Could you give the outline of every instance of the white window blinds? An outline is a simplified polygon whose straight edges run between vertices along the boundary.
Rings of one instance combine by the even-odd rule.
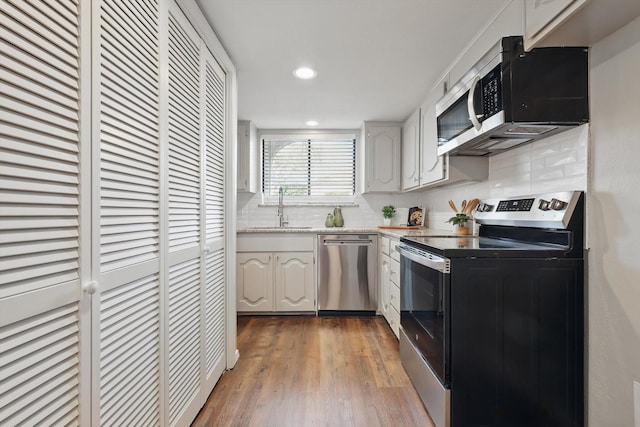
[[[284,189],[285,196],[303,199],[321,199],[329,197],[336,197],[353,196],[355,192],[355,163],[356,141],[354,135],[331,135],[315,137],[296,137],[292,134],[285,137],[269,136],[263,136],[262,141],[263,166],[262,175],[262,188],[265,198],[277,197],[280,186]]]

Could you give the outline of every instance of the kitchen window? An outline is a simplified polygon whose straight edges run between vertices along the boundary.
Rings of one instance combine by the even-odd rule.
[[[262,135],[262,184],[263,198],[265,202],[277,201],[279,188],[283,188],[285,197],[292,203],[352,202],[355,192],[356,172],[356,141],[355,134],[286,134],[284,135]]]

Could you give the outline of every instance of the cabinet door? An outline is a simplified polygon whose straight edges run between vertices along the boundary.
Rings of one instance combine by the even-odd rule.
[[[245,121],[238,121],[237,130],[237,191],[242,191],[244,192],[249,190],[249,169],[250,165],[249,158],[249,122]]]
[[[254,193],[258,191],[258,174],[259,152],[257,136],[257,130],[254,124],[249,121],[238,121],[237,134],[238,139],[237,142],[237,191]]]
[[[544,1],[536,0],[525,0],[525,33],[528,38],[534,37],[548,25],[562,12],[566,9],[573,3],[579,0],[548,0]],[[586,1],[582,0],[580,2],[584,3]]]
[[[226,152],[225,147],[225,74],[207,48],[203,50],[202,73],[202,84],[204,121],[202,143],[204,187],[204,223],[202,238],[205,247],[204,266],[201,279],[203,285],[201,290],[204,340],[201,347],[203,354],[202,360],[205,365],[205,400],[226,367],[226,319],[225,288],[226,280],[225,239],[226,235],[225,222],[225,194],[226,190],[225,169]]]
[[[381,255],[380,277],[381,299],[380,310],[387,321],[391,326],[391,323],[388,315],[390,308],[390,288],[391,284],[390,279],[390,257],[387,255]]]
[[[276,311],[313,311],[315,308],[315,297],[313,253],[275,253],[275,277]]]
[[[438,97],[433,93],[421,107],[421,118],[420,123],[421,127],[420,138],[420,186],[426,185],[441,181],[445,178],[444,156],[438,156],[437,151],[437,119],[435,107]]]
[[[365,160],[366,192],[375,192],[400,191],[400,165],[401,143],[400,137],[401,131],[400,126],[385,126],[369,125],[365,124]]]
[[[241,312],[262,311],[273,311],[274,307],[273,302],[273,282],[272,257],[271,253],[256,252],[258,253],[237,253],[237,272],[236,276],[237,284],[237,311]]]
[[[419,109],[407,119],[402,128],[402,162],[401,166],[402,172],[402,190],[408,190],[418,186],[420,179],[419,174],[420,158],[419,154],[420,148],[420,111]]]
[[[99,404],[94,409],[92,425],[159,423],[163,415],[159,397],[161,393],[161,329],[160,210],[160,74],[160,37],[158,20],[159,6],[154,0],[142,7],[130,4],[136,12],[136,16],[118,0],[93,1],[95,31],[93,51],[99,62],[93,70],[94,80],[97,84],[94,103],[97,107],[95,120],[97,131],[94,138],[94,151],[99,156],[93,196],[100,201],[94,212],[94,223],[97,231],[93,240],[94,267],[99,273],[100,290],[94,296],[93,320],[99,333],[99,340],[94,343],[96,361],[93,381],[99,385]]]
[[[0,425],[90,425],[90,343],[89,294],[81,292],[81,284],[89,279],[91,222],[89,217],[91,181],[88,164],[82,163],[90,152],[90,87],[87,72],[90,61],[89,24],[80,10],[91,7],[91,2],[83,0],[61,4],[50,2],[0,2],[0,14],[2,47],[0,55],[0,220]]]

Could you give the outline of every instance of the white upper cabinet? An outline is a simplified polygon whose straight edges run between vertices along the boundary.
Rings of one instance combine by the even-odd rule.
[[[401,124],[369,122],[365,122],[363,131],[364,137],[365,165],[365,181],[362,193],[373,192],[389,192],[400,191],[401,178],[400,174],[401,160]]]
[[[258,190],[258,153],[259,149],[257,135],[257,131],[255,125],[249,121],[238,121],[237,140],[237,191],[242,192],[256,193]]]
[[[553,46],[591,46],[628,23],[640,15],[640,0],[544,0],[525,0],[525,22],[524,43],[526,51],[534,47]]]
[[[418,108],[402,126],[402,189],[403,191],[415,188],[420,184],[419,165],[420,167],[420,111]]]
[[[525,0],[525,48],[531,48],[552,32],[554,28],[563,22],[577,10],[590,0],[549,0],[545,1],[533,0]]]
[[[420,125],[421,132],[420,143],[420,185],[424,186],[436,182],[443,180],[445,176],[444,157],[437,155],[437,127],[435,106],[437,101],[442,94],[440,90],[436,89],[421,106]]]

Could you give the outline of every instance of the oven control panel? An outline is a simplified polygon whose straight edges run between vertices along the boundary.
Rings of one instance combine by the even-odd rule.
[[[505,200],[499,202],[496,211],[499,212],[526,212],[530,211],[533,206],[535,198],[525,198],[527,199]]]
[[[578,191],[571,191],[567,192],[559,192],[519,197],[496,199],[483,199],[472,214],[477,223],[488,225],[521,226],[529,227],[562,229],[567,227],[573,211],[582,192]]]

